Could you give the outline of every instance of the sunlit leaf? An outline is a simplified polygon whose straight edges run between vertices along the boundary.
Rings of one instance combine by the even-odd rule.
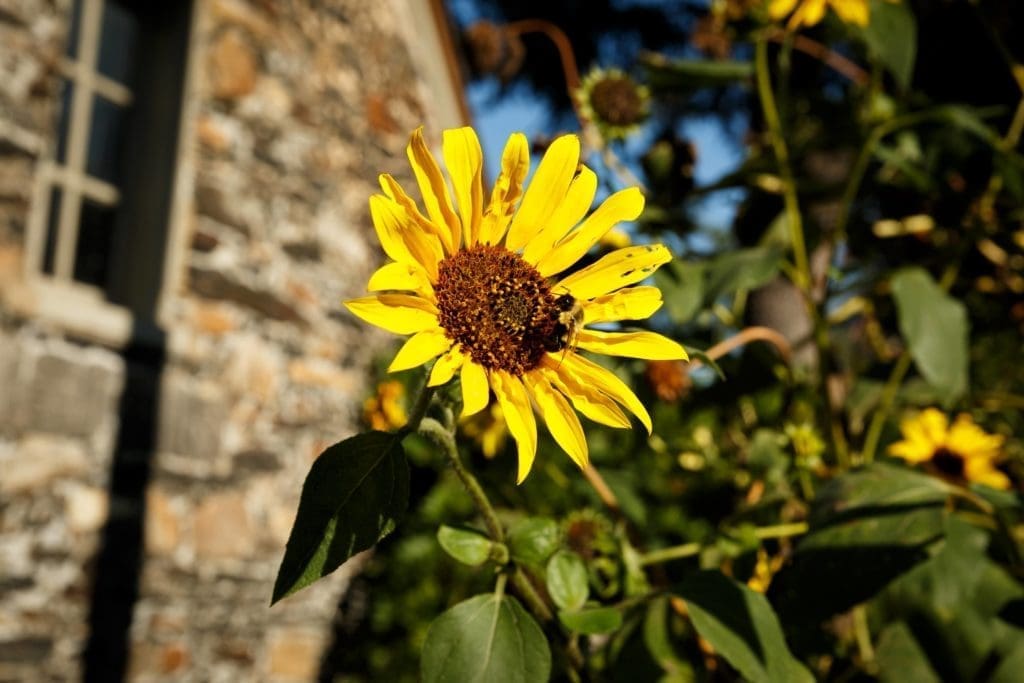
[[[490,556],[494,545],[492,541],[481,533],[473,530],[459,529],[443,525],[438,529],[437,536],[438,542],[447,553],[460,562],[472,566],[482,565]]]
[[[565,610],[579,610],[584,604],[589,594],[588,574],[582,559],[576,553],[562,550],[555,554],[548,562],[546,570],[546,578],[548,591],[556,605]]]
[[[572,631],[589,635],[593,635],[610,633],[618,629],[622,624],[622,615],[620,611],[612,607],[594,607],[571,611],[560,611],[558,615],[559,619],[564,626]]]

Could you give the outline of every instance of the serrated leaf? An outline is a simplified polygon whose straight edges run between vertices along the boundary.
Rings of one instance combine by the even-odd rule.
[[[409,490],[409,471],[400,437],[395,434],[374,431],[357,435],[329,447],[314,462],[304,482],[296,517],[275,582],[271,604],[307,586],[330,573],[355,554],[370,547],[393,531],[407,506]]]
[[[447,553],[455,559],[470,566],[478,566],[482,564],[489,558],[494,544],[491,540],[479,532],[465,529],[459,529],[443,525],[438,529],[437,536],[438,542]]]
[[[514,597],[501,594],[479,595],[456,605],[444,613],[432,623],[427,633],[421,656],[421,672],[424,683],[451,681],[471,683],[533,683],[547,681],[550,675],[551,655],[547,640],[539,626]]]
[[[538,566],[542,566],[558,548],[561,542],[561,532],[557,523],[549,518],[534,517],[526,519],[516,525],[511,529],[508,539],[509,549],[513,557],[519,561]]]
[[[968,321],[966,309],[963,303],[947,295],[923,268],[912,267],[899,271],[892,277],[892,290],[897,309],[900,330],[907,343],[911,355],[922,376],[933,386],[945,394],[947,406],[953,403],[966,391],[968,383]]]
[[[674,592],[686,601],[689,614],[697,631],[747,680],[786,683],[813,682],[812,674],[791,653],[785,641],[779,621],[767,600],[764,596],[716,571],[702,571],[686,577]]]
[[[588,574],[583,560],[575,552],[564,550],[555,554],[548,562],[546,570],[546,579],[548,591],[556,605],[563,610],[578,610],[584,605],[589,594]]]
[[[870,4],[870,22],[863,30],[864,38],[872,55],[891,73],[901,89],[905,90],[909,87],[916,56],[917,42],[917,24],[912,10],[907,3],[894,3],[883,0],[872,0]]]
[[[571,631],[588,635],[594,635],[611,633],[622,626],[622,614],[618,609],[611,607],[595,607],[593,608],[586,608],[574,611],[561,611],[557,614],[562,624]]]

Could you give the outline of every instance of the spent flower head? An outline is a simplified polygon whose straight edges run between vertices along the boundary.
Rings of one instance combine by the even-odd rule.
[[[638,83],[629,75],[618,69],[609,69],[593,68],[583,79],[577,95],[583,117],[595,125],[605,140],[623,139],[636,132],[649,115],[650,103],[650,94],[647,87]]]
[[[444,131],[442,152],[451,182],[452,193],[419,128],[412,135],[407,152],[426,209],[424,214],[390,174],[379,177],[383,192],[370,198],[371,217],[384,251],[392,260],[373,273],[366,288],[377,294],[344,302],[348,310],[364,320],[396,334],[411,335],[388,368],[392,372],[416,367],[437,358],[427,384],[437,387],[460,375],[464,417],[487,408],[493,391],[518,450],[518,482],[529,474],[537,451],[536,409],[559,446],[582,468],[588,461],[587,441],[576,411],[603,425],[629,429],[628,409],[651,431],[650,414],[632,391],[618,376],[578,353],[582,350],[616,356],[671,360],[687,358],[684,348],[674,341],[651,331],[622,332],[592,329],[588,325],[648,318],[663,304],[657,287],[635,286],[672,258],[667,248],[657,243],[614,250],[579,271],[563,275],[618,223],[635,219],[643,209],[644,197],[636,187],[614,193],[587,217],[597,189],[597,175],[580,162],[580,142],[573,134],[556,139],[543,156],[527,189],[524,184],[531,160],[525,135],[512,134],[504,151],[500,173],[486,202],[482,183],[483,161],[478,137],[470,127]]]

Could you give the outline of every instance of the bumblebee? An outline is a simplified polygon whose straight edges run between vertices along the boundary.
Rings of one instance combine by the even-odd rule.
[[[568,293],[557,297],[554,302],[555,309],[557,313],[557,320],[552,329],[551,333],[544,341],[545,350],[552,352],[575,349],[579,331],[583,324],[584,316],[582,305]]]

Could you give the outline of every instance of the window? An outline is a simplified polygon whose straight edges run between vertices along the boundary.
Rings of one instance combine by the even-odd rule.
[[[191,3],[120,0],[74,0],[71,12],[66,50],[58,65],[61,81],[59,112],[52,146],[38,166],[27,236],[27,266],[30,276],[72,295],[76,301],[88,300],[121,306],[137,317],[153,318],[163,275],[187,50]]]

